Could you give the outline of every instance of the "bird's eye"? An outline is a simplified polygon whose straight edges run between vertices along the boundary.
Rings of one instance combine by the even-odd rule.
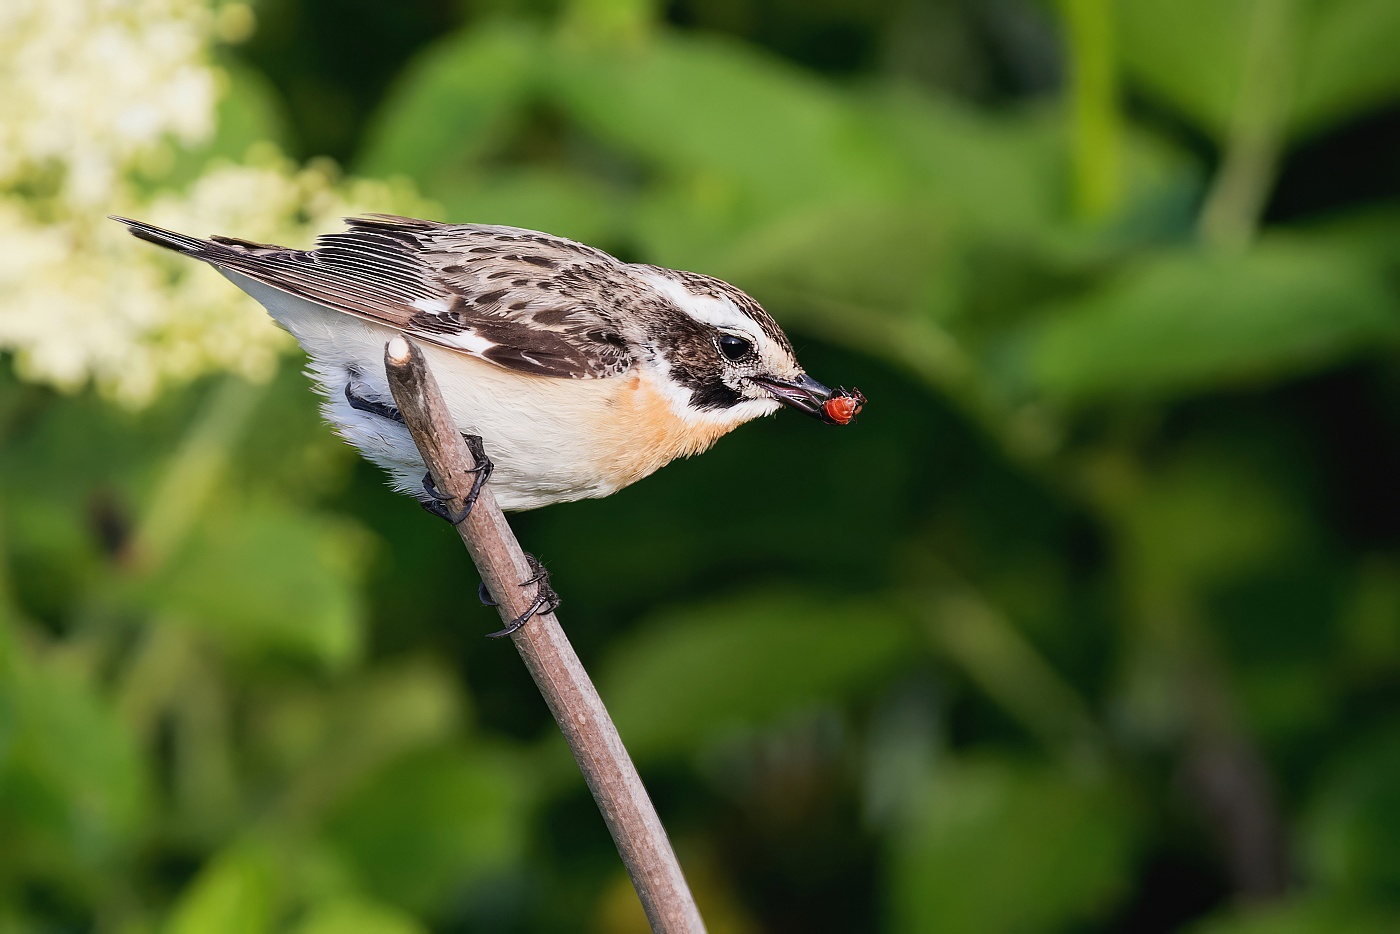
[[[719,337],[718,342],[719,349],[725,357],[731,361],[738,361],[752,350],[752,345],[750,341],[730,334],[724,334]]]

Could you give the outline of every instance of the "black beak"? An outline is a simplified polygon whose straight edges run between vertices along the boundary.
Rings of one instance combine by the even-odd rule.
[[[812,417],[826,420],[823,404],[833,396],[833,390],[804,374],[795,380],[782,380],[764,377],[751,377],[754,381],[780,401]]]

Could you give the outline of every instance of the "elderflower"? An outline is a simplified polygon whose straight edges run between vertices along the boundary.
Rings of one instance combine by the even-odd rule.
[[[3,0],[0,4],[0,351],[11,351],[20,377],[74,391],[89,384],[130,406],[147,403],[168,383],[185,381],[214,369],[231,369],[255,378],[266,376],[290,341],[255,304],[211,269],[132,238],[105,214],[124,214],[190,234],[224,233],[260,241],[307,247],[314,233],[335,228],[339,216],[370,211],[431,212],[404,183],[343,179],[328,160],[297,167],[270,143],[256,144],[241,162],[215,161],[182,190],[153,191],[132,183],[140,168],[160,163],[176,147],[193,147],[213,134],[220,74],[209,62],[208,48],[216,38],[241,39],[252,29],[252,11],[240,3],[224,3],[216,9],[201,0]]]
[[[129,237],[124,226],[95,214],[79,215],[62,224],[33,223],[13,202],[0,202],[0,347],[16,347],[16,368],[24,379],[75,389],[91,381],[111,396],[133,406],[148,402],[165,382],[181,382],[213,369],[231,369],[256,379],[267,376],[290,341],[268,318],[258,305],[208,267]],[[333,166],[323,163],[296,170],[289,161],[265,152],[254,164],[224,164],[208,170],[187,192],[166,194],[132,212],[156,224],[197,234],[224,231],[259,241],[307,247],[314,233],[334,228],[344,214],[401,209],[414,198],[404,187],[377,181],[338,182]]]
[[[206,139],[213,131],[218,78],[205,59],[209,35],[215,21],[210,7],[200,0],[7,0],[0,4],[0,183],[12,183],[30,174],[56,170],[62,173],[63,197],[77,204],[99,208],[118,184],[123,171],[138,157],[168,140],[188,145]]]

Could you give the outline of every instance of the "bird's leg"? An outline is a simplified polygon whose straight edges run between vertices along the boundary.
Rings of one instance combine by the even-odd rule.
[[[447,502],[452,498],[443,494],[437,489],[430,472],[424,475],[423,488],[429,499],[422,503],[423,508],[430,513],[444,519],[454,526],[465,520],[470,514],[485,484],[493,472],[494,466],[486,454],[480,436],[463,434],[463,438],[476,465],[467,472],[473,475],[472,487],[465,497],[462,508],[455,514],[448,509]]]
[[[355,409],[403,424],[404,420],[397,407],[391,404],[372,399],[363,394],[365,386],[360,382],[353,379],[346,383],[344,393],[348,403]]]
[[[473,485],[466,497],[462,509],[454,515],[445,504],[450,499],[437,490],[430,473],[425,474],[422,487],[430,499],[422,504],[424,509],[454,525],[460,524],[469,515],[484,485],[495,467],[485,453],[481,436],[462,434],[476,465],[467,472],[474,475]],[[365,385],[352,373],[344,391],[347,401],[353,408],[402,424],[404,420],[398,408],[391,404],[372,399],[364,394]]]
[[[533,573],[531,577],[519,584],[524,587],[532,584],[536,586],[536,596],[530,606],[518,617],[510,621],[506,628],[488,635],[488,638],[498,638],[512,634],[526,624],[531,618],[540,613],[553,613],[560,604],[560,598],[550,585],[548,572],[534,556],[527,553],[526,556]]]

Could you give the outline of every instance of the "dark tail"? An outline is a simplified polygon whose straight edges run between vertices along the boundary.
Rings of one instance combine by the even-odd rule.
[[[165,248],[189,255],[203,258],[202,254],[211,244],[207,241],[170,231],[139,221],[109,214],[110,219],[117,221],[126,225],[133,236]]]

